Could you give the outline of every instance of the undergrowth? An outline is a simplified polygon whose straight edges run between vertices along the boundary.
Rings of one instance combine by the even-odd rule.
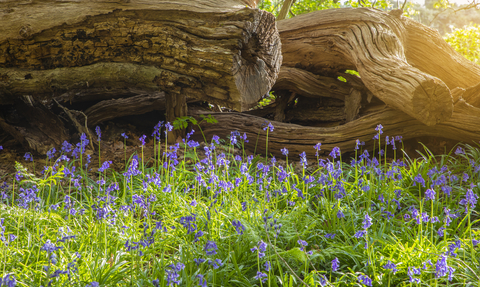
[[[342,160],[339,148],[332,149],[328,159],[317,159],[316,164],[308,164],[305,154],[291,155],[283,148],[286,164],[280,165],[275,159],[248,155],[241,149],[247,136],[235,132],[222,144],[217,136],[206,144],[200,144],[187,137],[183,144],[167,146],[159,135],[173,126],[158,124],[154,130],[155,157],[147,160],[143,155],[146,136],[140,138],[141,153],[125,156],[126,170],[117,172],[109,161],[103,163],[96,172],[90,170],[85,152],[88,140],[84,135],[76,146],[65,142],[60,151],[51,150],[41,176],[31,173],[34,163],[30,153],[25,156],[26,162],[16,164],[16,174],[1,178],[0,199],[0,271],[3,286],[309,286],[480,286],[478,210],[480,151],[471,145],[458,146],[455,152],[436,157],[425,148],[418,159],[397,160],[401,144],[401,137],[383,137],[380,124],[372,133],[377,149],[369,152],[357,141],[356,156],[349,161]],[[301,164],[299,171],[290,163],[299,159]],[[272,124],[266,126],[267,132],[275,133]],[[186,151],[180,159],[177,153],[179,149]],[[97,129],[98,141],[102,132]],[[320,143],[313,148],[320,150]]]

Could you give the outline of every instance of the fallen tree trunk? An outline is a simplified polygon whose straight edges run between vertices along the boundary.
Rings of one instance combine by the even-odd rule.
[[[310,127],[272,121],[275,130],[268,133],[268,153],[277,156],[282,156],[280,149],[287,147],[291,156],[295,157],[302,152],[306,152],[308,157],[315,158],[315,151],[312,147],[318,143],[322,144],[321,155],[327,155],[335,147],[339,147],[342,152],[354,152],[356,139],[366,142],[365,148],[371,148],[373,144],[372,138],[376,133],[375,129],[378,124],[383,124],[383,135],[396,136],[402,136],[404,140],[422,136],[445,138],[469,143],[480,140],[480,109],[470,105],[465,107],[461,102],[455,109],[450,119],[433,127],[429,127],[400,111],[384,106],[371,113],[346,124],[333,127]],[[249,142],[245,144],[246,149],[257,154],[265,154],[266,140],[266,133],[263,129],[265,125],[265,119],[243,113],[213,113],[212,115],[222,124],[212,124],[202,123],[202,129],[207,139],[215,135],[225,138],[230,135],[231,130],[247,134]],[[471,112],[465,113],[466,108]]]
[[[59,102],[82,102],[100,106],[91,107],[88,111],[91,125],[112,117],[103,115],[93,116],[99,107],[104,112],[111,108],[105,107],[115,102],[98,103],[103,100],[129,97],[163,91],[170,100],[165,105],[167,118],[172,119],[186,114],[186,98],[206,101],[241,111],[250,108],[272,87],[276,79],[282,60],[280,39],[273,14],[255,8],[257,0],[169,0],[96,1],[92,0],[64,1],[47,0],[43,1],[9,1],[0,3],[0,11],[4,11],[0,23],[0,105],[15,105],[15,99],[24,95],[29,95],[48,104],[53,98]],[[127,112],[125,107],[117,116]],[[132,100],[124,100],[127,105]],[[160,102],[153,101],[154,106]]]
[[[389,13],[367,8],[349,9],[345,8],[324,10],[301,15],[290,19],[279,21],[278,25],[282,41],[283,65],[282,69],[291,74],[290,78],[294,78],[297,70],[287,71],[287,67],[300,69],[317,76],[332,77],[348,69],[358,71],[365,86],[370,92],[391,107],[403,112],[429,126],[446,121],[452,116],[453,102],[450,90],[456,87],[449,74],[455,74],[461,77],[462,73],[470,73],[468,80],[464,80],[458,85],[468,87],[480,82],[480,68],[462,57],[451,48],[447,48],[448,44],[430,28],[404,17],[395,10]],[[298,79],[294,84],[279,85],[279,89],[288,89],[298,93]],[[419,60],[428,58],[430,61]]]
[[[242,0],[151,1],[130,1],[120,4],[116,3],[84,0],[72,2],[47,1],[24,3],[9,3],[9,11],[0,21],[0,72],[1,78],[0,93],[12,96],[23,94],[44,94],[64,92],[72,86],[93,87],[110,86],[117,83],[134,87],[157,88],[176,94],[186,93],[193,97],[239,110],[244,110],[254,105],[260,97],[268,91],[275,81],[281,63],[280,42],[273,15],[262,10],[247,8]],[[124,72],[133,66],[132,72]]]
[[[150,95],[139,95],[131,97],[119,99],[105,100],[100,102],[89,108],[84,112],[87,117],[87,124],[89,127],[93,127],[99,123],[102,122],[119,117],[131,115],[138,115],[157,110],[166,110],[165,98],[165,94],[162,92]]]

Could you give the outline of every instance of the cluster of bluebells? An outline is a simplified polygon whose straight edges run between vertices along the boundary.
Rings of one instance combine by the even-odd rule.
[[[112,161],[104,161],[98,170],[99,178],[90,185],[80,185],[89,179],[70,162],[69,156],[76,159],[81,158],[88,165],[90,158],[84,154],[90,140],[83,133],[75,146],[65,141],[59,151],[59,158],[54,160],[58,150],[51,148],[46,155],[53,164],[52,169],[44,168],[45,177],[63,171],[63,179],[81,191],[98,191],[98,196],[91,197],[88,206],[78,200],[78,196],[66,192],[60,202],[48,206],[49,212],[60,212],[62,204],[67,219],[90,212],[95,222],[104,223],[107,229],[120,230],[126,251],[144,258],[148,255],[148,248],[159,242],[157,231],[168,231],[159,220],[150,229],[149,223],[160,215],[156,207],[165,203],[164,199],[158,204],[159,198],[176,198],[180,193],[187,198],[185,202],[189,210],[176,217],[171,228],[172,234],[184,236],[194,246],[199,246],[195,252],[202,254],[193,260],[201,271],[220,269],[224,264],[222,244],[224,240],[212,238],[212,217],[219,213],[235,190],[255,190],[250,200],[244,197],[237,208],[239,212],[227,227],[238,240],[244,240],[250,232],[245,233],[252,223],[241,216],[254,213],[262,205],[286,205],[285,210],[291,211],[308,204],[316,205],[326,201],[332,201],[332,215],[337,223],[352,219],[355,214],[345,202],[352,199],[353,194],[360,196],[373,193],[372,201],[367,204],[362,217],[355,224],[362,225],[353,235],[358,239],[363,237],[379,223],[403,217],[408,227],[428,223],[438,228],[438,237],[444,237],[454,219],[463,218],[462,213],[470,215],[475,208],[478,200],[477,187],[472,183],[465,193],[457,197],[459,209],[452,211],[445,206],[442,214],[433,214],[415,205],[405,206],[408,193],[399,187],[392,192],[373,190],[374,180],[392,181],[394,186],[408,184],[423,192],[425,203],[436,203],[445,197],[453,200],[454,184],[460,185],[472,180],[480,170],[480,164],[469,162],[475,173],[456,175],[445,166],[407,175],[401,171],[406,165],[401,160],[394,161],[386,168],[376,156],[371,157],[367,150],[360,150],[359,157],[352,160],[351,165],[358,171],[359,177],[355,183],[345,181],[340,149],[335,147],[328,153],[329,159],[320,159],[322,144],[313,145],[318,164],[318,172],[307,174],[307,153],[303,152],[298,155],[304,173],[297,177],[290,168],[279,165],[275,157],[259,162],[251,156],[230,155],[217,148],[221,138],[215,136],[199,149],[205,154],[202,158],[194,161],[187,174],[196,180],[181,187],[173,180],[168,181],[167,176],[173,177],[182,171],[177,153],[180,149],[180,143],[172,145],[164,150],[164,160],[157,170],[149,174],[143,174],[143,160],[136,155],[132,157],[119,182],[112,182],[108,177]],[[67,228],[59,230],[56,242],[46,240],[40,249],[46,255],[43,269],[48,275],[51,284],[53,279],[77,272],[77,256],[62,269],[59,263],[60,249],[65,248],[68,241],[75,240],[79,236]],[[457,240],[447,245],[446,251],[438,257],[434,265],[434,258],[424,263],[424,267],[408,266],[403,271],[412,283],[421,283],[422,270],[432,268],[437,279],[453,280],[455,270],[448,262],[448,258],[455,258],[463,241]],[[17,189],[15,204],[25,209],[41,209],[40,189],[35,185],[24,185]],[[250,255],[260,262],[254,279],[264,283],[269,278],[272,266],[266,255],[268,244],[261,240],[252,249]],[[282,217],[267,216],[264,208],[262,231],[275,238],[275,242],[281,242]],[[165,278],[168,286],[180,285],[185,275],[185,262],[168,265],[165,269]],[[0,240],[7,246],[16,239],[16,235],[7,234],[3,217],[0,221]],[[248,141],[246,135],[233,130],[228,137],[230,145],[237,146]],[[152,135],[160,143],[162,126],[166,134],[174,127],[169,123],[158,122]],[[190,139],[195,131],[191,130],[183,141],[186,150],[200,148],[199,142]],[[117,223],[123,212],[123,217],[141,221],[138,226],[123,226],[119,229]],[[381,266],[395,275],[402,267],[389,260]],[[321,241],[328,243],[340,241],[344,236],[336,237],[336,233],[326,233]],[[15,277],[10,273],[0,280],[0,285],[15,286]],[[308,243],[299,236],[296,242],[301,250],[310,256],[313,250],[307,252]],[[193,278],[198,286],[207,286],[207,275],[197,274]],[[366,274],[355,277],[360,284],[372,286],[372,279]],[[5,191],[9,189],[5,183],[0,189],[1,202],[6,202],[9,196]],[[331,272],[340,271],[340,261],[336,256],[331,262]],[[395,142],[401,142],[401,137],[388,137],[384,140],[395,150]],[[379,141],[384,126],[378,125],[374,139]],[[275,131],[272,123],[266,123],[263,129],[266,133]],[[27,175],[20,171],[15,176],[19,184]],[[319,275],[320,286],[328,285],[325,275]],[[147,138],[145,134],[138,139],[142,148],[146,145]],[[359,150],[366,144],[357,139],[355,150]],[[455,154],[461,156],[466,154],[464,148],[458,148]],[[119,206],[121,191],[129,195],[123,197],[123,205]],[[280,152],[288,159],[289,151],[284,147]],[[25,153],[25,161],[33,161],[32,154]],[[101,129],[96,127],[97,140],[101,141]],[[471,237],[471,242],[475,247],[480,241]],[[160,280],[152,280],[153,286],[159,286]],[[93,281],[86,286],[99,286],[98,282]],[[386,150],[379,150],[380,157],[385,155]],[[205,197],[197,197],[197,190]],[[170,262],[178,262],[173,255]],[[206,201],[205,210],[199,210]]]

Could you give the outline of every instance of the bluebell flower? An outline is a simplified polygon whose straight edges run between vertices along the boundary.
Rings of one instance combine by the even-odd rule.
[[[447,273],[449,270],[447,263],[447,255],[446,257],[443,253],[438,260],[437,258],[436,266],[435,267],[436,269],[435,274],[436,278],[444,277]]]
[[[338,219],[343,218],[345,217],[344,213],[340,210],[338,210],[337,214],[337,218],[340,218]]]
[[[101,130],[99,126],[96,126],[95,131],[97,135],[97,141],[100,141],[101,139]]]
[[[218,247],[214,241],[207,241],[206,246],[205,244],[204,250],[206,253],[206,255],[213,255],[217,254]]]
[[[197,225],[194,223],[196,220],[196,216],[197,215],[193,214],[190,216],[185,216],[180,218],[180,223],[183,227],[187,229],[187,234],[189,234],[193,232],[197,229]]]
[[[26,152],[24,156],[25,160],[26,161],[31,160],[29,161],[33,161],[33,158],[30,152]]]
[[[47,157],[50,159],[52,159],[55,155],[56,151],[55,147],[51,148],[47,153]]]
[[[48,239],[45,243],[41,248],[40,250],[45,251],[48,253],[49,253],[56,252],[54,251],[64,248],[62,247],[58,247],[54,244]]]
[[[334,237],[337,235],[334,233],[326,233],[325,236],[325,238],[334,239]]]
[[[264,267],[265,271],[269,272],[271,267],[270,261],[266,261],[264,265]]]
[[[213,269],[217,269],[222,266],[223,266],[223,263],[221,259],[217,259],[213,260],[209,259],[207,263],[213,267]]]
[[[102,165],[98,170],[99,172],[103,172],[109,168],[112,163],[112,161],[105,161],[105,163],[104,161]]]
[[[388,270],[392,270],[394,275],[398,270],[396,265],[389,260],[383,267]]]
[[[301,246],[300,249],[303,250],[304,250],[305,247],[308,246],[308,243],[305,241],[301,239],[300,239],[296,242]]]
[[[205,259],[199,258],[198,259],[196,258],[195,257],[194,261],[198,267],[201,263],[202,263],[206,261]]]
[[[354,236],[356,238],[360,238],[364,236],[366,236],[364,235],[368,232],[365,230],[359,230],[361,231],[357,231]]]
[[[199,279],[199,285],[197,286],[202,287],[207,287],[207,281],[202,274],[197,274],[196,277],[197,278]]]
[[[266,280],[267,280],[268,276],[267,274],[263,272],[257,271],[257,275],[254,278],[257,280],[261,280],[263,284]]]
[[[336,159],[339,155],[340,157],[340,148],[338,147],[334,147],[330,153],[329,156],[330,156],[334,159]]]
[[[365,230],[369,228],[372,224],[372,218],[367,214],[369,213],[365,214],[365,218],[363,222],[361,223],[363,223],[363,227]]]
[[[98,282],[94,281],[92,282],[91,283],[86,285],[85,287],[99,287],[100,285]]]
[[[271,133],[272,131],[273,133],[274,127],[271,123],[270,121],[267,125],[265,121],[265,127],[263,129],[264,131],[268,129],[269,129]]]
[[[236,231],[239,235],[242,235],[243,234],[245,230],[245,226],[243,225],[242,224],[239,220],[232,220],[232,225],[235,227]]]
[[[281,151],[284,156],[288,156],[289,152],[288,149],[284,148],[282,148]]]
[[[174,264],[168,265],[168,268],[170,269],[166,269],[167,277],[167,285],[170,286],[174,286],[175,284],[179,285],[181,281],[179,279],[180,275],[177,273],[184,269],[185,265],[181,263],[177,263],[175,266]]]
[[[415,278],[412,276],[416,275],[420,275],[421,273],[421,272],[420,268],[410,267],[409,266],[407,274],[409,277],[409,282],[415,283],[419,283],[421,282],[419,278]]]
[[[302,166],[302,167],[306,168],[304,167],[308,165],[306,157],[306,153],[304,152],[303,152],[299,155],[300,157],[300,162]]]
[[[380,123],[375,129],[378,133],[375,135],[373,139],[379,139],[379,135],[383,134],[383,127]]]
[[[464,205],[468,208],[472,209],[475,208],[478,199],[478,195],[475,194],[472,189],[468,189],[466,193],[465,198],[460,201],[459,204]]]
[[[358,281],[363,284],[367,286],[372,286],[372,280],[366,275],[359,275],[358,277]]]
[[[165,125],[166,131],[165,129],[165,133],[170,132],[173,130],[173,127],[170,122],[167,122]]]
[[[152,283],[154,286],[155,287],[159,287],[159,279],[156,279],[152,281]]]
[[[124,139],[128,139],[129,138],[128,135],[127,135],[124,133],[121,134],[121,135]]]
[[[332,265],[332,271],[334,271],[334,272],[338,270],[340,261],[339,262],[338,258],[336,258],[331,261]]]
[[[425,186],[425,181],[422,176],[421,174],[417,174],[417,176],[415,176],[413,184],[415,187],[416,183],[417,183],[421,184],[424,188]]]
[[[455,151],[455,153],[456,155],[465,154],[465,150],[461,147],[459,145]]]

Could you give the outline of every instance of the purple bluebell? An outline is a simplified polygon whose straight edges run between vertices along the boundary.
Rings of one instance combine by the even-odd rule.
[[[365,230],[360,230],[356,232],[354,236],[356,238],[360,238],[364,236],[366,236],[364,235],[368,232]]]
[[[217,254],[218,246],[217,248],[216,242],[208,240],[204,248],[204,250],[208,256]]]
[[[263,283],[268,279],[268,275],[267,274],[263,272],[257,271],[257,275],[254,278],[254,279],[259,280],[263,281],[261,282]]]
[[[340,218],[338,219],[343,218],[345,217],[344,213],[340,210],[338,210],[337,214],[337,218]]]
[[[339,155],[340,157],[340,148],[338,147],[334,147],[330,153],[329,156],[333,158],[334,159],[336,159]]]
[[[128,135],[127,135],[124,133],[121,134],[121,135],[124,139],[128,139],[129,138]]]
[[[235,227],[236,231],[239,235],[242,235],[243,234],[245,230],[245,226],[243,225],[242,224],[239,220],[232,220],[232,225]]]
[[[50,159],[51,159],[55,156],[56,152],[56,151],[55,147],[51,148],[47,153],[47,157]]]
[[[288,156],[289,152],[288,149],[284,148],[282,148],[281,151],[284,156]]]
[[[365,215],[365,218],[363,222],[361,223],[363,223],[363,227],[365,230],[369,228],[371,225],[372,227],[372,219],[368,214],[367,212]]]
[[[363,284],[367,286],[372,286],[372,279],[371,279],[366,275],[359,275],[358,277],[358,281]]]
[[[332,271],[334,271],[334,272],[338,270],[340,261],[339,261],[337,257],[331,261],[332,265]]]
[[[165,129],[165,133],[170,132],[173,130],[173,127],[170,122],[167,122],[165,125],[166,131]]]
[[[270,121],[267,125],[265,121],[265,127],[263,129],[264,131],[268,129],[269,129],[271,133],[272,131],[273,133],[274,127],[271,123]]]
[[[464,205],[468,208],[472,209],[475,208],[478,199],[478,195],[475,194],[472,189],[468,189],[467,191],[464,199],[460,200],[459,204]]]
[[[33,161],[33,158],[30,152],[26,152],[24,156],[25,161],[29,161],[27,160]]]
[[[271,265],[270,261],[266,261],[264,265],[264,267],[265,271],[269,272],[271,267]]]
[[[97,141],[100,141],[101,139],[101,130],[99,126],[96,126],[95,131],[97,135]]]
[[[207,263],[213,267],[213,269],[217,269],[222,266],[224,265],[221,259],[217,259],[213,260],[209,259]]]
[[[379,135],[383,134],[383,127],[380,123],[375,129],[377,132],[377,134],[372,138],[375,139],[379,139]]]
[[[300,157],[300,162],[302,166],[302,167],[306,168],[304,167],[308,165],[306,157],[306,153],[304,152],[303,152],[299,155]]]
[[[304,250],[305,247],[308,246],[308,243],[305,241],[301,239],[300,239],[296,242],[301,246],[300,249],[303,250]]]
[[[384,268],[388,270],[392,270],[394,275],[398,270],[396,265],[389,260],[383,267]]]
[[[207,287],[207,281],[202,274],[197,274],[196,277],[197,278],[199,279],[199,285],[197,286],[202,287]]]
[[[425,186],[425,181],[422,176],[421,174],[417,174],[414,178],[413,186],[416,186],[416,183],[418,183],[422,185],[424,188]]]
[[[428,188],[425,192],[425,198],[428,200],[435,200],[435,196],[436,192],[432,189],[430,188],[429,190]]]
[[[99,172],[103,172],[107,170],[110,166],[112,163],[112,161],[105,161],[105,163],[104,161],[102,165],[98,170]]]

